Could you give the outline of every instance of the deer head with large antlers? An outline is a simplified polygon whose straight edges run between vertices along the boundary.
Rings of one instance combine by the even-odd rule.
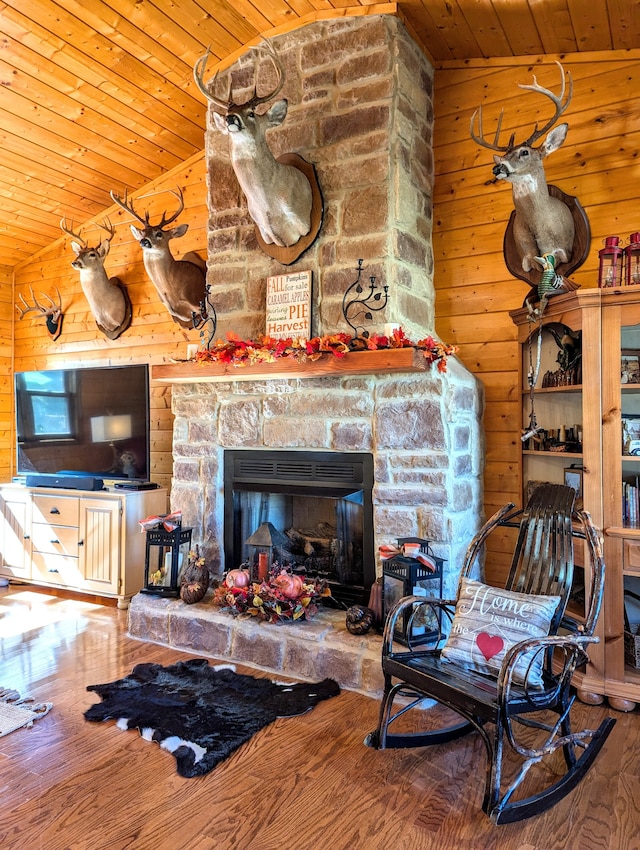
[[[300,166],[286,162],[297,156],[291,154],[275,159],[266,141],[266,131],[283,123],[288,112],[288,101],[281,98],[260,115],[256,110],[260,106],[273,100],[283,87],[285,78],[281,62],[270,42],[265,43],[253,49],[266,53],[276,69],[276,83],[270,92],[259,96],[255,85],[253,96],[242,104],[234,104],[230,86],[228,99],[221,99],[214,94],[217,72],[210,84],[205,83],[204,76],[210,53],[206,52],[197,62],[194,68],[194,78],[201,92],[220,112],[213,111],[213,119],[218,130],[228,136],[231,162],[240,186],[246,197],[249,213],[265,243],[287,247],[294,246],[312,230],[312,210],[315,194],[320,192],[313,172],[309,178]]]
[[[30,287],[30,291],[33,304],[29,303],[22,294],[18,296],[20,303],[15,305],[20,320],[30,313],[36,313],[37,318],[44,318],[47,329],[51,339],[55,340],[61,335],[63,316],[60,292],[56,289],[58,299],[55,303],[52,298],[44,292],[42,296],[49,304],[42,304],[36,298],[32,287]]]
[[[558,62],[562,80],[559,95],[541,86],[533,76],[533,85],[519,85],[522,89],[542,94],[554,103],[554,115],[541,127],[536,123],[533,131],[526,140],[516,144],[514,133],[507,144],[499,144],[503,114],[501,110],[493,143],[484,139],[481,107],[472,114],[470,125],[471,136],[477,144],[497,152],[494,156],[493,179],[511,182],[515,214],[513,225],[513,235],[523,270],[527,272],[539,267],[539,262],[534,266],[537,257],[553,255],[555,264],[566,263],[571,259],[576,225],[571,211],[561,198],[550,195],[546,180],[543,159],[561,146],[566,138],[568,126],[565,122],[553,127],[569,105],[572,95],[572,76],[568,73],[569,86],[566,95],[565,70]],[[547,133],[546,139],[537,147],[533,145]],[[477,117],[478,132],[474,131]]]
[[[126,288],[117,277],[108,277],[104,267],[104,261],[109,252],[111,240],[116,232],[108,220],[99,226],[109,235],[95,247],[90,246],[81,235],[81,230],[73,232],[73,221],[68,227],[64,217],[60,223],[61,230],[72,238],[71,246],[76,256],[71,265],[80,272],[80,283],[89,304],[97,325],[101,332],[111,339],[116,339],[130,326],[132,317],[132,307]]]
[[[184,210],[183,192],[178,188],[173,194],[178,200],[178,208],[170,217],[165,210],[158,224],[151,224],[149,211],[142,216],[135,211],[133,201],[129,199],[126,190],[122,197],[111,190],[112,200],[141,224],[142,230],[131,223],[131,230],[143,250],[143,261],[147,274],[155,286],[162,302],[166,306],[174,321],[186,328],[198,327],[202,320],[201,312],[205,296],[206,263],[194,252],[190,252],[180,260],[174,259],[169,246],[170,240],[184,235],[190,225],[183,224],[173,228],[167,228]]]

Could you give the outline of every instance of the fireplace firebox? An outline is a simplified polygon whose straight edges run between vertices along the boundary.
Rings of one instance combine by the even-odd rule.
[[[293,571],[311,578],[321,578],[327,581],[335,598],[346,605],[366,604],[375,576],[372,493],[373,483],[373,455],[366,453],[237,449],[224,451],[224,548],[226,569],[231,569],[252,561],[253,547],[247,542],[264,523],[270,523],[280,534],[272,553],[273,560],[291,565]]]

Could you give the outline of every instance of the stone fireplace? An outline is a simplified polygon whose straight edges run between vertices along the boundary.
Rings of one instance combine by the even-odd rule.
[[[199,381],[195,365],[193,382],[173,382],[172,391],[174,417],[174,472],[171,493],[171,508],[183,510],[185,523],[194,527],[194,538],[204,550],[215,573],[238,565],[225,563],[225,551],[230,552],[225,532],[225,451],[285,451],[288,459],[299,453],[300,461],[325,457],[327,452],[371,454],[373,465],[372,507],[373,557],[383,543],[395,543],[397,538],[415,536],[432,540],[434,552],[452,565],[460,564],[463,553],[480,520],[482,439],[479,425],[481,409],[475,382],[455,358],[450,358],[446,374],[436,370],[323,377],[246,379],[240,367],[238,380]],[[456,574],[445,578],[445,591],[454,590]]]
[[[218,317],[217,338],[230,331],[247,340],[265,332],[265,279],[287,271],[313,270],[313,333],[319,335],[348,331],[341,308],[343,295],[355,278],[360,257],[364,273],[389,288],[389,302],[373,332],[381,333],[384,323],[398,324],[414,342],[435,334],[431,205],[433,177],[431,147],[433,69],[397,17],[387,14],[319,21],[272,40],[287,72],[283,95],[290,101],[287,121],[269,133],[275,155],[294,150],[315,165],[324,199],[324,223],[318,239],[288,270],[261,251],[230,163],[226,139],[209,123],[206,139],[209,203],[208,281]],[[197,364],[185,364],[171,377],[174,419],[171,509],[181,509],[214,574],[231,568],[229,535],[235,534],[225,508],[225,452],[283,452],[307,462],[328,453],[364,453],[372,458],[373,478],[363,588],[381,568],[376,555],[379,546],[407,536],[430,539],[434,553],[445,560],[444,595],[453,593],[465,549],[482,521],[483,401],[479,383],[456,357],[449,358],[446,372],[426,367],[418,351],[413,362],[400,369],[381,357],[379,369],[340,368],[339,361],[319,367],[311,363],[286,375],[265,363],[259,372],[237,368],[204,378]],[[285,670],[285,658],[306,659],[291,675],[314,676],[305,666],[310,655],[294,648],[272,650],[263,666]],[[231,637],[218,643],[199,626],[197,641],[191,632],[182,645],[230,653]],[[234,93],[253,84],[251,64],[246,55],[234,70]],[[174,634],[185,634],[184,621],[190,612],[175,608]],[[141,635],[150,612],[134,613],[135,632]],[[171,627],[152,625],[152,637],[164,640]],[[252,640],[246,637],[234,657],[251,651]],[[275,629],[268,638],[276,643],[288,633]],[[351,686],[358,677],[351,669],[342,683]]]

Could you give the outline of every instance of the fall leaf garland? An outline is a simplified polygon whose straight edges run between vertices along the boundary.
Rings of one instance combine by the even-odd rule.
[[[436,363],[439,372],[446,372],[446,358],[459,350],[457,346],[448,345],[428,336],[417,342],[413,342],[407,338],[401,328],[396,328],[391,336],[372,334],[368,337],[352,338],[349,334],[339,333],[316,337],[310,340],[290,338],[278,339],[266,335],[260,336],[255,340],[243,340],[233,332],[227,332],[226,341],[218,340],[210,348],[196,352],[196,362],[213,362],[226,363],[239,366],[273,362],[281,358],[292,358],[302,362],[318,360],[324,353],[330,353],[339,358],[344,357],[347,353],[355,351],[406,348],[414,348],[421,351],[429,364]]]

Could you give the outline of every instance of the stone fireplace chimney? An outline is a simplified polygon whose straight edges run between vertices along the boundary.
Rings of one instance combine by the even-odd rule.
[[[228,138],[217,131],[210,114],[206,139],[210,219],[208,280],[219,317],[218,331],[233,330],[245,339],[264,332],[265,278],[288,271],[312,269],[315,283],[314,334],[349,331],[341,313],[342,295],[356,277],[358,259],[363,258],[363,281],[374,275],[378,285],[389,285],[389,303],[380,322],[401,324],[410,338],[419,340],[434,328],[433,256],[431,248],[433,164],[431,147],[433,116],[432,102],[433,68],[409,36],[399,18],[391,15],[375,15],[317,22],[272,40],[286,74],[285,86],[278,96],[287,98],[289,105],[286,121],[266,134],[275,157],[294,151],[315,165],[324,199],[324,224],[317,240],[296,263],[286,268],[260,251],[246,205],[230,163]],[[231,69],[235,99],[247,99],[254,84],[254,51],[250,51]],[[261,84],[269,88],[270,62],[261,65]],[[224,74],[220,73],[218,85],[226,92]]]
[[[390,288],[388,305],[369,331],[382,333],[385,322],[399,325],[414,342],[435,333],[431,204],[433,177],[431,144],[433,68],[395,15],[374,15],[321,21],[273,39],[287,75],[282,95],[290,101],[286,123],[270,131],[269,140],[275,155],[294,151],[315,165],[324,199],[324,223],[318,238],[294,264],[285,267],[261,251],[229,158],[227,142],[210,120],[206,138],[209,202],[208,280],[218,319],[217,337],[231,330],[243,338],[253,338],[265,331],[265,292],[267,276],[311,269],[314,278],[313,333],[350,332],[341,311],[343,295],[356,278],[359,258],[363,260],[363,274]],[[173,384],[174,413],[172,509],[181,509],[215,572],[238,565],[223,563],[224,449],[258,448],[315,451],[370,452],[374,462],[373,511],[374,547],[410,536],[432,539],[434,552],[450,565],[444,592],[453,591],[464,550],[481,522],[484,451],[481,425],[482,395],[478,383],[457,358],[450,358],[446,374],[433,370],[392,374],[272,378],[267,363],[259,379]],[[253,85],[253,57],[247,54],[233,69],[236,100]]]

